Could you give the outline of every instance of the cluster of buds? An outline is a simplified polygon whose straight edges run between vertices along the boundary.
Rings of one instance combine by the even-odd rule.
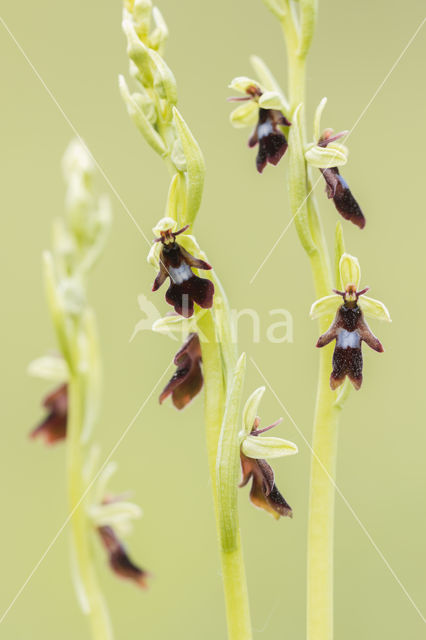
[[[363,360],[361,347],[363,341],[376,352],[384,352],[383,346],[377,337],[372,334],[363,315],[381,320],[390,321],[390,314],[383,303],[365,295],[369,288],[359,289],[361,271],[358,259],[345,253],[341,256],[339,265],[340,279],[343,291],[334,290],[334,295],[327,296],[316,301],[311,307],[311,318],[317,318],[335,313],[335,318],[328,331],[318,339],[317,347],[324,347],[335,339],[336,343],[333,356],[333,368],[330,378],[330,385],[333,390],[340,386],[347,376],[357,391],[361,387],[363,376]]]
[[[131,92],[123,76],[119,76],[119,87],[129,114],[148,143],[167,163],[173,175],[169,193],[168,213],[182,225],[193,222],[200,206],[205,174],[204,161],[199,146],[177,108],[177,90],[176,79],[164,59],[165,44],[168,36],[168,29],[159,9],[152,5],[151,0],[125,0],[123,12],[123,30],[127,39],[127,51],[130,61],[129,71],[138,90]]]

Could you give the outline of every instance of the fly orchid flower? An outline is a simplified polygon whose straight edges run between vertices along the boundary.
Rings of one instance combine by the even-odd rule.
[[[378,352],[384,352],[383,346],[378,338],[374,336],[365,320],[364,315],[382,320],[391,321],[388,310],[382,302],[363,295],[368,291],[368,287],[361,290],[358,289],[360,281],[361,272],[358,260],[349,254],[343,253],[339,264],[341,283],[343,287],[343,291],[334,290],[334,294],[318,300],[313,304],[310,313],[312,318],[316,318],[335,312],[337,306],[336,316],[328,331],[319,338],[316,347],[322,347],[336,340],[333,356],[333,368],[330,378],[330,387],[334,390],[342,384],[347,376],[357,391],[361,387],[363,376],[363,360],[361,347],[363,340],[371,348]]]
[[[201,367],[201,348],[199,338],[197,333],[190,333],[181,348],[177,353],[174,359],[174,363],[177,368],[171,379],[163,390],[159,398],[160,404],[171,395],[173,404],[177,409],[181,410],[201,391],[203,384],[203,377]]]
[[[241,442],[240,453],[242,472],[242,480],[239,486],[243,487],[251,480],[250,500],[256,506],[265,510],[278,519],[282,516],[292,517],[293,511],[276,486],[273,469],[264,458],[273,458],[296,454],[298,450],[296,445],[289,441],[274,437],[258,437],[263,433],[271,429],[281,423],[282,419],[263,429],[259,429],[260,420],[256,413],[265,388],[261,387],[254,392],[247,401],[243,414],[243,431],[241,435]]]
[[[137,585],[142,588],[147,588],[148,573],[139,567],[131,560],[121,539],[132,530],[132,520],[141,516],[141,510],[139,506],[127,500],[125,495],[115,495],[108,493],[106,489],[109,479],[117,469],[117,465],[110,461],[99,475],[92,491],[92,499],[88,510],[89,516],[107,552],[110,567],[119,577],[133,581]],[[89,484],[92,478],[99,459],[99,449],[93,448],[84,476]]]
[[[147,581],[148,573],[133,563],[128,554],[124,546],[114,531],[111,526],[103,526],[98,528],[98,532],[109,557],[109,563],[111,568],[115,574],[122,578],[133,581],[135,584],[144,589],[148,588]]]
[[[348,134],[347,130],[334,135],[333,129],[327,129],[320,135],[320,117],[327,101],[325,97],[319,104],[315,117],[314,132],[315,142],[308,147],[305,156],[310,165],[319,168],[326,182],[326,193],[329,199],[333,200],[336,208],[343,218],[350,221],[361,229],[365,226],[366,220],[358,203],[355,199],[347,183],[340,174],[338,166],[343,166],[347,163],[348,149],[336,141]]]
[[[214,285],[210,280],[202,278],[194,274],[192,268],[207,270],[212,268],[208,263],[191,255],[180,243],[176,242],[176,237],[188,229],[188,225],[175,232],[176,222],[170,218],[163,218],[153,232],[159,231],[160,236],[153,241],[161,247],[158,257],[159,271],[151,290],[156,291],[165,281],[168,276],[170,280],[170,284],[165,297],[166,301],[173,306],[176,312],[184,317],[191,317],[194,312],[194,302],[203,308],[211,308],[213,303]]]
[[[259,145],[256,160],[257,172],[262,173],[267,163],[277,165],[287,149],[288,145],[286,137],[280,128],[292,126],[283,113],[285,105],[281,95],[277,92],[266,92],[257,82],[245,77],[237,77],[230,83],[229,88],[245,93],[245,97],[231,97],[229,101],[243,102],[248,104],[239,105],[231,114],[230,118],[233,125],[238,127],[256,124],[255,129],[248,143],[250,148]]]
[[[30,433],[30,438],[42,437],[48,446],[65,439],[66,435],[66,431],[68,414],[68,389],[67,384],[63,384],[47,395],[43,401],[43,406],[48,410],[48,414],[42,422]]]

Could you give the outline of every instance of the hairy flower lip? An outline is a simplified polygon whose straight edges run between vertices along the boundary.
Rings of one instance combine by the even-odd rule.
[[[188,225],[177,232],[167,229],[162,230],[160,237],[154,241],[162,243],[159,264],[160,270],[153,284],[152,291],[158,290],[169,276],[170,282],[165,298],[168,303],[173,306],[177,313],[188,318],[194,314],[194,302],[203,308],[211,308],[213,304],[214,284],[208,279],[201,278],[193,273],[192,268],[207,270],[213,269],[205,260],[197,259],[175,240],[176,236],[184,232],[188,227]]]
[[[267,511],[277,520],[282,516],[293,517],[293,510],[279,491],[275,483],[275,478],[273,470],[267,461],[261,458],[251,458],[245,455],[240,448],[240,456],[242,472],[242,479],[239,488],[244,487],[251,479],[252,483],[250,491],[250,500],[254,505]],[[260,419],[256,415],[250,435],[258,436],[259,434],[269,430],[281,423],[282,418],[265,428],[259,430]]]
[[[108,526],[102,526],[97,529],[103,544],[109,556],[109,563],[111,568],[118,577],[132,581],[142,589],[148,589],[147,578],[151,576],[149,573],[133,563],[128,554],[124,546],[115,533],[112,527]]]

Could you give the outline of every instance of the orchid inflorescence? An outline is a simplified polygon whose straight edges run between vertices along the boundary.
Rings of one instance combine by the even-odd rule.
[[[67,467],[71,514],[73,572],[79,600],[85,612],[89,611],[109,629],[109,620],[98,589],[94,571],[88,551],[92,544],[91,536],[97,537],[107,550],[109,564],[115,573],[145,587],[147,574],[131,561],[120,539],[121,534],[128,530],[128,518],[140,516],[140,508],[121,498],[98,493],[105,488],[106,477],[111,475],[111,465],[102,473],[96,475],[96,466],[92,452],[99,449],[92,442],[94,426],[98,418],[100,398],[100,363],[94,314],[87,301],[87,277],[100,255],[110,228],[111,214],[109,202],[105,196],[98,197],[94,185],[96,175],[91,157],[83,143],[76,140],[70,144],[64,156],[63,167],[67,187],[66,198],[66,216],[55,221],[53,250],[44,254],[44,272],[50,313],[55,330],[60,353],[50,353],[32,362],[29,367],[29,374],[48,380],[57,386],[42,401],[47,414],[42,421],[30,434],[32,438],[43,438],[48,445],[65,442],[67,449]]]

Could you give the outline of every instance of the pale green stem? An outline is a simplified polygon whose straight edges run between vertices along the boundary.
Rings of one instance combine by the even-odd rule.
[[[332,351],[331,346],[321,349],[316,405],[313,429],[313,452],[311,468],[308,539],[308,583],[307,640],[333,640],[333,553],[335,478],[337,447],[337,429],[340,410],[335,404],[336,394],[330,390],[329,381]],[[289,132],[299,144],[289,145],[290,163],[293,169],[290,179],[290,199],[293,213],[296,217],[296,226],[302,243],[309,257],[317,299],[331,293],[332,281],[329,257],[321,223],[313,195],[308,195],[311,190],[311,182],[303,151],[306,135],[305,117],[303,107],[298,114],[299,131]],[[293,116],[298,105],[305,103],[305,89],[306,75],[305,58],[297,54],[298,34],[289,12],[282,21],[287,48],[290,104]],[[325,316],[320,323],[320,331],[324,332],[329,326],[331,318]]]
[[[200,316],[199,325],[202,348],[203,368],[205,395],[205,415],[208,461],[213,495],[218,541],[220,551],[229,640],[248,640],[252,638],[248,596],[243,556],[238,521],[238,509],[236,488],[236,482],[230,488],[235,496],[231,503],[223,504],[222,499],[218,492],[217,471],[218,448],[226,401],[226,389],[220,345],[217,340],[216,330],[213,314],[210,310]],[[236,525],[236,533],[233,544],[229,545],[224,529],[221,525],[220,515],[225,509],[231,513]]]
[[[113,636],[107,610],[98,584],[91,545],[91,537],[93,533],[93,526],[88,519],[83,498],[86,488],[83,472],[84,456],[81,439],[83,427],[87,410],[87,405],[91,400],[85,381],[84,374],[79,372],[78,340],[74,340],[73,359],[75,366],[68,383],[68,395],[69,399],[67,429],[67,471],[69,502],[69,507],[72,514],[71,523],[71,538],[78,576],[83,593],[92,632],[93,640],[112,640]],[[78,333],[78,322],[75,328]]]

